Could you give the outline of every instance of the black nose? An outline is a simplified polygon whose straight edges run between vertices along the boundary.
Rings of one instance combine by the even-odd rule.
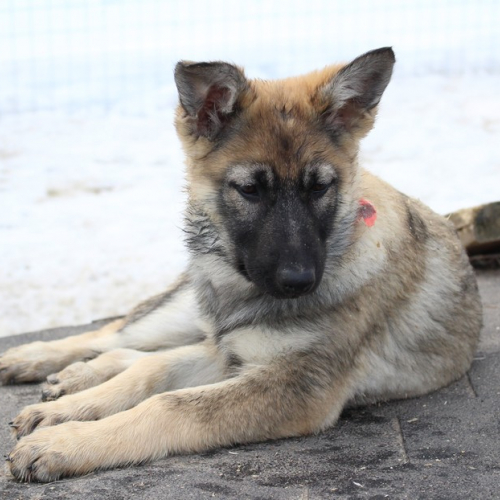
[[[308,269],[301,268],[285,267],[277,270],[277,281],[279,286],[284,293],[288,295],[300,295],[309,292],[314,287],[316,280],[314,268],[306,268]]]

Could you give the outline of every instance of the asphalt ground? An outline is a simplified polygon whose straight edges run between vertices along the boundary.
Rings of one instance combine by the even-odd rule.
[[[81,477],[44,484],[23,484],[15,482],[5,471],[0,471],[0,500],[80,499],[84,500],[233,498],[238,499],[396,499],[451,500],[500,499],[500,271],[477,271],[484,307],[484,325],[480,346],[468,374],[450,386],[424,397],[381,404],[345,411],[336,426],[318,435],[221,449],[204,454],[170,457],[147,465],[97,472]],[[40,400],[40,387],[34,383],[17,386],[0,387],[0,455],[6,455],[15,444],[7,424],[23,407]],[[35,340],[49,340],[96,328],[98,322],[85,326],[61,328],[0,339],[0,352],[12,346]]]

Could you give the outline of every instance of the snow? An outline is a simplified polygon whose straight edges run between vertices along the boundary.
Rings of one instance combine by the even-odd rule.
[[[249,77],[273,78],[295,74],[354,56],[377,46],[394,45],[398,59],[396,75],[383,98],[376,127],[362,144],[362,164],[404,192],[419,198],[442,214],[464,207],[500,199],[500,62],[498,16],[500,4],[490,0],[437,2],[426,0],[404,2],[355,0],[348,2],[309,0],[306,14],[301,3],[292,1],[284,13],[279,2],[261,1],[230,4],[214,1],[208,11],[204,0],[178,1],[174,18],[170,9],[174,2],[93,0],[51,1],[52,15],[44,11],[45,0],[36,1],[36,24],[28,0],[20,0],[11,6],[16,23],[10,23],[4,9],[0,12],[0,55],[0,336],[89,321],[124,314],[140,301],[162,291],[184,267],[187,259],[183,246],[182,217],[184,190],[183,157],[172,124],[177,98],[171,75],[172,63],[181,58],[196,60],[225,59],[245,65]],[[95,80],[86,79],[91,54]],[[127,37],[137,17],[140,28]]]

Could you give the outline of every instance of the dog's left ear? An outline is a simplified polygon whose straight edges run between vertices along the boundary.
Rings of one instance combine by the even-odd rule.
[[[238,98],[243,91],[248,87],[248,83],[242,70],[231,64],[222,62],[200,63],[190,63],[182,61],[175,66],[175,80],[179,95],[181,106],[186,112],[191,122],[191,133],[197,136],[203,136],[210,140],[214,140],[218,134],[229,120],[236,110]]]
[[[368,112],[377,106],[385,89],[390,81],[395,60],[395,56],[392,48],[388,47],[371,51],[360,56],[344,67],[325,85],[320,90],[320,98],[325,107],[322,113],[327,126],[335,136],[345,131],[351,132],[358,127],[362,128]],[[371,125],[374,117],[369,115],[371,119],[367,125]]]

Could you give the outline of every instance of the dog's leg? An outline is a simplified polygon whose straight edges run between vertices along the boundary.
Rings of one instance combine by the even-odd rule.
[[[40,381],[46,377],[59,371],[74,362],[92,359],[100,354],[114,349],[127,348],[150,351],[195,343],[202,339],[203,335],[197,323],[197,308],[194,293],[187,279],[183,277],[172,289],[141,304],[124,319],[114,321],[99,330],[48,342],[36,342],[9,349],[0,358],[0,384]]]
[[[75,361],[94,358],[99,352],[96,347],[120,330],[124,324],[124,320],[117,320],[96,331],[92,331],[58,340],[46,342],[38,341],[12,348],[6,351],[0,358],[0,383],[6,384],[11,383],[39,381],[48,375],[65,367]]]
[[[19,438],[33,431],[35,427],[49,426],[72,420],[96,420],[133,407],[154,394],[204,384],[217,382],[224,379],[226,371],[224,359],[217,352],[214,346],[207,342],[183,347],[158,353],[150,354],[147,358],[139,359],[129,368],[122,373],[100,385],[78,393],[65,396],[56,401],[26,406],[11,424]]]
[[[154,354],[135,350],[122,348],[124,349],[117,349],[101,354],[96,358],[87,362],[77,362],[70,365],[57,374],[50,375],[47,379],[47,383],[42,385],[42,401],[53,401],[66,394],[72,394],[101,384],[127,369],[131,366],[139,359],[150,356]]]
[[[156,395],[129,410],[93,422],[69,422],[50,428],[37,429],[34,433],[21,439],[8,458],[11,473],[18,479],[28,481],[53,481],[65,476],[84,474],[96,469],[143,462],[176,453],[199,452],[214,447],[301,435],[320,430],[337,419],[348,396],[350,376],[346,375],[331,381],[326,365],[318,367],[316,355],[301,354],[287,355],[285,359],[275,360],[268,365],[254,365],[238,376],[213,384]]]

